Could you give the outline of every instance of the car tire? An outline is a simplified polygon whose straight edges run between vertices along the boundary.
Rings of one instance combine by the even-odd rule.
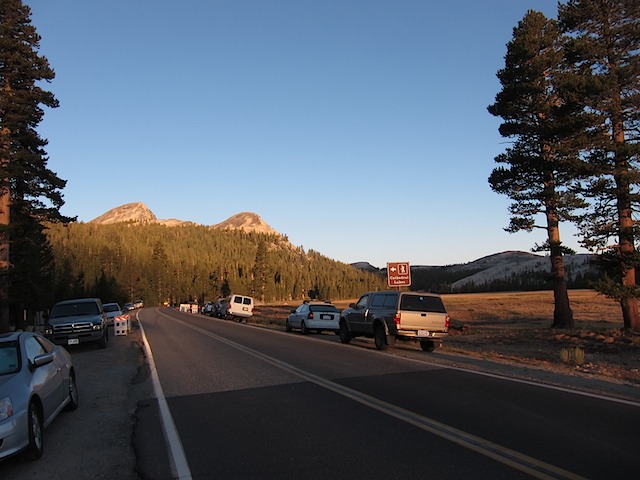
[[[421,340],[420,343],[421,349],[426,352],[432,352],[434,351],[436,346],[435,345],[433,341],[429,340]]]
[[[377,350],[383,350],[387,348],[386,336],[384,328],[381,324],[376,324],[374,331],[374,340],[375,346]]]
[[[69,398],[70,400],[66,407],[66,410],[70,411],[77,410],[79,403],[79,399],[76,381],[75,378],[75,374],[71,371],[69,381]]]
[[[307,335],[309,332],[303,319],[301,322],[301,334],[303,335]]]
[[[292,330],[292,328],[288,320],[288,318],[285,322],[285,331],[287,332],[291,332]]]
[[[42,417],[38,405],[33,401],[29,404],[28,415],[28,438],[29,442],[27,447],[23,453],[23,458],[30,461],[39,459],[43,453],[44,442]]]
[[[344,344],[349,344],[352,338],[350,333],[349,332],[345,321],[341,321],[339,326],[339,330],[340,342]]]
[[[108,328],[104,330],[103,335],[98,341],[97,343],[99,348],[103,349],[107,348],[109,338],[108,337]]]

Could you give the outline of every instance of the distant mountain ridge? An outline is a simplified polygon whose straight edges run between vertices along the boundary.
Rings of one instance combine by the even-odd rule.
[[[161,220],[157,218],[155,214],[142,202],[133,202],[116,207],[93,219],[89,223],[104,225],[118,223],[129,222],[145,224],[154,223],[160,224],[171,227],[175,227],[189,225],[197,225],[195,222],[172,219]],[[218,229],[241,230],[249,232],[282,235],[267,224],[258,214],[251,212],[240,212],[219,223],[208,227],[212,229]]]
[[[419,265],[411,266],[412,280],[412,289],[436,291],[443,293],[450,293],[470,291],[482,291],[502,289],[538,289],[549,282],[550,262],[549,257],[521,251],[507,251],[490,255],[468,263],[443,266],[429,266]],[[583,289],[590,280],[597,278],[598,271],[593,261],[596,256],[589,254],[564,255],[565,270],[570,287]],[[386,274],[386,268],[378,269],[367,262],[357,262],[350,265],[362,270]]]
[[[457,292],[505,289],[511,286],[515,289],[536,289],[548,283],[550,266],[548,257],[520,251],[507,251],[486,256],[468,263],[443,266],[412,265],[412,289],[445,292]],[[133,202],[116,207],[88,222],[103,225],[128,222],[143,224],[159,224],[171,227],[198,225],[194,222],[172,219],[159,219],[143,202]],[[268,225],[258,214],[251,212],[240,212],[219,223],[205,227],[214,230],[239,230],[247,232],[270,234],[286,237]],[[597,275],[597,271],[592,261],[595,256],[587,254],[564,255],[565,269],[571,286],[586,284],[586,279],[594,279]],[[350,264],[354,268],[386,276],[386,269],[376,267],[365,261]]]

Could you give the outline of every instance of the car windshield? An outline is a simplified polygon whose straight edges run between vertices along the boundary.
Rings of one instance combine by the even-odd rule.
[[[402,295],[400,305],[400,310],[413,311],[418,311],[442,313],[446,313],[446,310],[440,297],[434,296],[412,295]]]
[[[0,343],[0,375],[4,375],[18,372],[20,367],[17,341],[11,341]]]
[[[328,304],[326,305],[310,305],[310,310],[313,312],[326,312],[339,313],[339,310],[334,305]]]
[[[77,303],[72,303],[55,305],[50,316],[53,318],[82,315],[98,315],[99,311],[97,303],[93,302],[79,302]]]
[[[119,310],[119,309],[118,305],[115,304],[111,305],[109,304],[105,304],[103,307],[105,312],[115,312]]]

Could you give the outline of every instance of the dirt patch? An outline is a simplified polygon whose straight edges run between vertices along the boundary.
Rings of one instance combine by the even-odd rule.
[[[570,291],[571,307],[574,313],[575,327],[570,330],[558,330],[550,328],[553,318],[553,293],[548,291],[542,292],[514,292],[442,295],[451,319],[450,335],[438,352],[537,368],[559,373],[588,376],[596,376],[640,386],[640,335],[624,331],[619,304],[590,290]],[[284,321],[296,304],[258,306],[255,311],[253,322],[276,328],[284,327]],[[345,308],[351,301],[334,302],[338,308]]]

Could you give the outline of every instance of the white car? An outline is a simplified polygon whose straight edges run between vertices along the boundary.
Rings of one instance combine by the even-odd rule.
[[[294,329],[299,329],[303,335],[313,331],[319,333],[325,330],[339,332],[339,322],[340,312],[336,306],[327,302],[305,302],[290,313],[285,323],[285,329],[288,333]]]
[[[108,322],[109,327],[114,325],[114,318],[118,316],[122,316],[123,312],[118,303],[106,303],[102,305],[104,310],[107,316]]]

